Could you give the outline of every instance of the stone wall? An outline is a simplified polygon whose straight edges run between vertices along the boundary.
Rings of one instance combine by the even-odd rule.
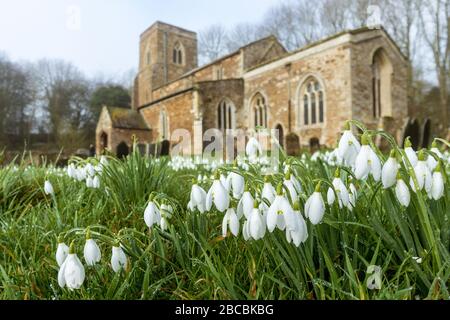
[[[300,146],[308,146],[311,138],[319,138],[320,144],[331,146],[335,144],[344,121],[351,118],[350,97],[350,53],[346,44],[335,47],[303,54],[299,54],[298,59],[292,58],[284,64],[280,63],[273,67],[269,66],[262,66],[259,72],[255,70],[249,73],[250,77],[245,77],[245,104],[247,111],[247,125],[249,129],[253,128],[251,104],[253,96],[259,92],[265,97],[268,108],[268,127],[274,129],[279,123],[282,127],[285,135],[289,133],[289,129],[300,137]],[[324,98],[325,102],[324,113],[324,125],[303,126],[300,122],[301,116],[299,116],[301,99],[299,99],[300,89],[306,80],[312,77],[316,78],[324,89]]]
[[[167,118],[169,134],[172,134],[175,129],[186,129],[193,136],[193,125],[195,118],[193,104],[193,96],[194,90],[190,90],[188,91],[156,103],[140,110],[141,113],[147,123],[152,130],[151,138],[151,142],[154,143],[160,140],[161,136],[161,120],[160,116],[162,111],[166,112]],[[170,139],[172,144],[177,142]]]
[[[244,125],[243,120],[245,111],[243,107],[244,89],[244,84],[242,79],[234,79],[229,80],[213,81],[202,82],[198,84],[198,90],[200,99],[199,103],[201,112],[203,119],[203,129],[204,131],[211,128],[218,128],[218,107],[220,102],[225,98],[230,100],[235,107],[236,115],[235,113],[236,123],[236,127],[239,128]]]
[[[403,133],[407,120],[408,111],[407,92],[407,73],[408,63],[395,46],[386,36],[381,30],[372,30],[370,32],[356,36],[351,46],[352,64],[352,86],[351,90],[352,94],[352,110],[353,118],[362,122],[367,126],[372,129],[382,128],[387,130],[400,142],[403,138]],[[373,113],[373,96],[372,81],[373,75],[372,66],[374,53],[381,49],[389,60],[393,68],[391,78],[391,112],[386,112],[382,110],[381,114],[388,113],[384,117],[374,118]]]

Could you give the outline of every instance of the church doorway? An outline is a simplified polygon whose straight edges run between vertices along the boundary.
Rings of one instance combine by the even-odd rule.
[[[103,152],[106,148],[107,150],[108,144],[108,135],[104,132],[102,132],[100,138],[100,152]]]
[[[129,149],[128,145],[124,142],[122,141],[117,147],[117,157],[120,159],[125,158],[129,153]]]
[[[427,119],[425,122],[423,130],[422,147],[422,148],[426,148],[429,146],[430,142],[431,127],[431,123],[430,119]]]
[[[284,148],[284,133],[283,128],[281,124],[279,124],[274,128],[277,130],[277,134],[280,146],[283,148]]]
[[[412,147],[416,150],[418,149],[420,142],[420,127],[418,122],[417,119],[413,119],[415,120],[409,122],[405,130],[403,142],[407,138],[405,137],[410,137],[411,143],[412,143]]]
[[[320,142],[318,138],[314,137],[312,138],[311,138],[309,143],[310,145],[310,150],[311,154],[312,154],[318,150],[320,149]]]

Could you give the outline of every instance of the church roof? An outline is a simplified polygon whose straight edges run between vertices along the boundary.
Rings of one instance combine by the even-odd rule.
[[[146,130],[150,130],[150,129],[141,114],[137,111],[133,109],[120,107],[115,107],[105,106],[106,109],[110,117],[112,124],[113,128],[123,129]]]

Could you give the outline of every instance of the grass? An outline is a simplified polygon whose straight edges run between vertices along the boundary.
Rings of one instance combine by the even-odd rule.
[[[100,190],[87,188],[83,182],[78,182],[50,166],[27,167],[23,160],[0,169],[0,299],[7,299],[449,299],[450,266],[449,189],[445,188],[444,197],[437,201],[429,200],[425,194],[412,194],[409,208],[401,208],[392,189],[385,190],[371,179],[357,183],[359,196],[355,210],[339,209],[337,203],[327,207],[323,223],[314,227],[308,222],[309,239],[298,248],[287,242],[284,234],[278,230],[259,241],[244,241],[241,234],[237,237],[221,237],[222,214],[215,211],[203,214],[187,211],[192,178],[196,178],[203,169],[174,171],[168,165],[168,159],[153,160],[134,152],[124,160],[110,159],[102,175]],[[88,226],[102,251],[102,262],[94,267],[86,267],[86,280],[80,290],[72,291],[59,288],[57,280],[58,267],[55,260],[58,235],[62,235],[66,244],[74,240],[81,261],[85,231]],[[304,190],[299,199],[302,206],[315,187],[315,180],[331,181],[335,168],[320,160],[314,161],[308,156],[303,160],[288,158]],[[176,208],[167,231],[156,228],[149,230],[143,220],[143,213],[150,194]],[[121,241],[131,262],[126,272],[114,273],[110,267],[111,247],[117,238]],[[369,275],[366,271],[370,265],[380,265],[382,285],[380,290],[368,290],[366,283]],[[263,178],[256,167],[243,174],[253,190],[263,184]],[[51,181],[55,189],[55,196],[44,195],[43,186],[46,179]],[[272,176],[274,185],[283,178],[282,174]],[[422,257],[420,265],[412,257]],[[344,172],[342,177],[347,178],[350,172]],[[205,190],[211,185],[203,182]],[[406,177],[407,170],[401,170]]]

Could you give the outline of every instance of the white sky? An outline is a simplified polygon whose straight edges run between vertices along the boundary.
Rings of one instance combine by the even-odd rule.
[[[0,52],[6,53],[9,58],[15,61],[35,61],[41,58],[59,58],[72,62],[88,75],[119,75],[137,66],[139,35],[156,20],[167,22],[197,32],[212,24],[219,23],[225,26],[231,26],[241,22],[258,22],[268,9],[280,1],[274,0],[77,0],[0,0]]]

